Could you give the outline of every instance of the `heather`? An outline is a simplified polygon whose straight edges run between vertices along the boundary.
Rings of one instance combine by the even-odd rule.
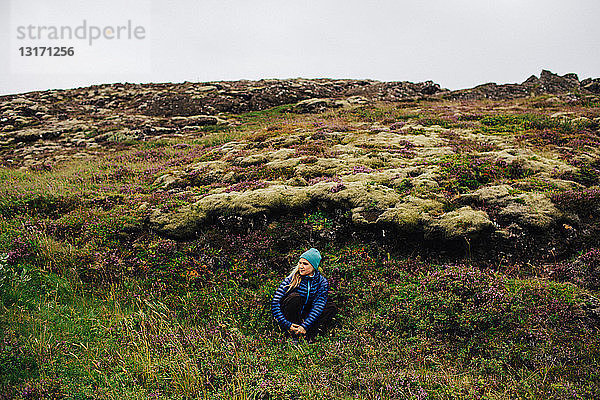
[[[484,97],[486,88],[449,92],[431,84],[307,81],[294,82],[182,84],[170,95],[159,86],[107,86],[22,95],[24,99],[2,98],[0,197],[0,398],[49,399],[155,398],[330,399],[592,399],[600,396],[598,327],[600,319],[599,166],[600,115],[598,95],[584,90],[544,93],[529,84],[526,97],[510,85]],[[330,296],[340,308],[331,330],[313,343],[294,344],[283,337],[271,316],[270,299],[280,282],[307,247],[317,247],[324,256],[321,270],[330,283]],[[99,103],[115,105],[90,109],[90,97]],[[540,79],[560,82],[560,77],[543,73]]]

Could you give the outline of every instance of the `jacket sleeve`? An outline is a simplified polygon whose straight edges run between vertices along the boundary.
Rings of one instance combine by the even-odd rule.
[[[286,293],[286,289],[288,286],[290,280],[287,276],[279,286],[275,293],[271,303],[271,310],[273,316],[281,326],[287,330],[291,327],[292,323],[285,318],[282,311],[280,302]]]
[[[311,310],[304,321],[300,325],[304,327],[307,330],[317,319],[321,315],[323,311],[328,298],[328,294],[329,288],[328,283],[325,277],[323,277],[323,280],[320,286],[320,289],[313,303],[313,306]]]

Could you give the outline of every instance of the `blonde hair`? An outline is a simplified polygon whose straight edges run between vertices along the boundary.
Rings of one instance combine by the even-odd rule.
[[[298,286],[301,281],[301,276],[299,272],[299,265],[297,264],[292,270],[288,276],[286,277],[291,279],[290,284],[289,282],[289,287],[286,292],[287,293],[288,292],[295,287]]]

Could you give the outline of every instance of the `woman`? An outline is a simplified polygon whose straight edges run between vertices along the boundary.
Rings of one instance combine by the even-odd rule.
[[[312,248],[302,254],[297,265],[285,279],[280,284],[272,300],[272,314],[286,335],[291,334],[296,341],[302,334],[310,344],[318,333],[324,334],[337,310],[336,306],[328,299],[328,292],[329,286],[327,280],[318,270],[321,259],[318,249]]]

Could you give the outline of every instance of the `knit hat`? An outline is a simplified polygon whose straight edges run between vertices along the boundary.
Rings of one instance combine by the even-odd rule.
[[[311,248],[303,253],[300,257],[306,259],[313,267],[316,271],[318,271],[318,267],[320,263],[321,259],[321,257],[320,253],[317,249],[313,248]]]

